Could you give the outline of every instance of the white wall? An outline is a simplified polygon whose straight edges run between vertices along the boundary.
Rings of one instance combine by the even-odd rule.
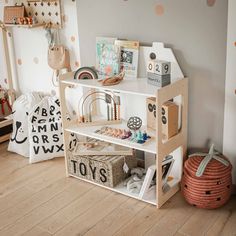
[[[188,147],[204,147],[209,142],[214,142],[218,150],[222,151],[223,135],[224,107],[225,87],[225,69],[227,26],[227,0],[217,1],[212,6],[208,6],[211,1],[201,0],[178,0],[152,1],[130,0],[126,1],[120,0],[78,0],[77,8],[78,12],[78,22],[81,50],[81,61],[82,65],[91,65],[95,63],[95,40],[96,36],[108,36],[138,40],[142,43],[149,44],[153,42],[163,42],[172,48],[185,75],[189,77],[189,120]],[[158,4],[162,6],[164,10],[162,12]]]
[[[234,167],[233,176],[234,184],[236,184],[236,96],[235,92],[236,88],[236,64],[235,66],[236,60],[236,24],[235,26],[236,20],[236,0],[229,0],[228,9],[228,29],[227,52],[226,76],[225,93],[225,105],[224,128],[223,152],[229,158]]]
[[[45,36],[46,32],[43,28],[30,29],[14,28],[12,33],[15,47],[15,62],[16,67],[20,93],[23,93],[31,91],[39,91],[50,92],[52,89],[57,90],[53,85],[51,81],[52,71],[47,64],[47,54],[48,44]],[[75,70],[80,62],[78,30],[77,23],[77,19],[76,2],[71,0],[62,0],[62,9],[64,26],[60,33],[62,42],[70,49],[71,55],[71,65],[73,70]],[[2,51],[2,40],[0,36],[0,84],[6,85],[4,81],[6,77],[4,57]],[[3,8],[6,4],[2,2],[0,4],[0,19],[3,19]],[[8,1],[11,5],[13,1]]]

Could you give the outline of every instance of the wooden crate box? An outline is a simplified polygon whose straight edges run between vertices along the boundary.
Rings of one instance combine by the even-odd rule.
[[[90,156],[70,155],[70,157],[68,160],[69,174],[85,179],[89,180],[108,187],[114,187],[118,184],[123,181],[129,176],[129,172],[125,174],[123,167],[125,162],[128,166],[130,171],[133,167],[137,167],[137,161],[135,157],[131,156]]]

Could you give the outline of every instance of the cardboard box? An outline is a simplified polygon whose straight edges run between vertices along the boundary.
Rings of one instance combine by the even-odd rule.
[[[154,97],[150,97],[146,99],[147,115],[147,127],[155,130],[156,128],[156,98]]]
[[[168,139],[172,137],[178,133],[178,117],[179,109],[178,105],[173,102],[169,101],[165,103],[164,103],[162,107],[162,118],[161,116],[162,124],[162,131],[163,137],[164,139]],[[147,127],[151,129],[156,129],[156,109],[157,111],[156,104],[156,98],[154,97],[150,97],[146,99],[147,109]]]
[[[162,129],[163,137],[164,139],[168,139],[172,137],[178,133],[178,113],[179,109],[178,105],[173,102],[165,102],[167,103],[163,104],[162,111]]]

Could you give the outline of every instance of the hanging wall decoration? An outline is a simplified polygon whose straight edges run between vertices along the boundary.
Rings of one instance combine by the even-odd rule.
[[[38,24],[51,24],[51,27],[56,28],[60,28],[62,27],[61,10],[61,5],[60,0],[51,1],[51,0],[46,1],[28,0],[18,0],[16,4],[24,4],[26,12],[29,17],[34,17],[38,20]]]

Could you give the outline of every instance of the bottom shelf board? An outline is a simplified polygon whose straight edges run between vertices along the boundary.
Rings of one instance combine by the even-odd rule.
[[[156,206],[157,205],[156,194],[153,194],[153,195],[143,199],[139,198],[139,194],[135,193],[131,193],[127,191],[126,185],[125,187],[122,181],[120,184],[113,188],[101,185],[92,181],[85,179],[79,177],[71,174],[68,175],[70,176],[78,179],[95,185],[101,187],[105,188],[110,190],[127,196],[144,202],[151,204]],[[167,189],[169,189],[175,186],[179,183],[180,180],[176,179],[174,179],[169,182],[168,181],[169,188]],[[168,191],[169,190],[165,191],[168,192]]]

